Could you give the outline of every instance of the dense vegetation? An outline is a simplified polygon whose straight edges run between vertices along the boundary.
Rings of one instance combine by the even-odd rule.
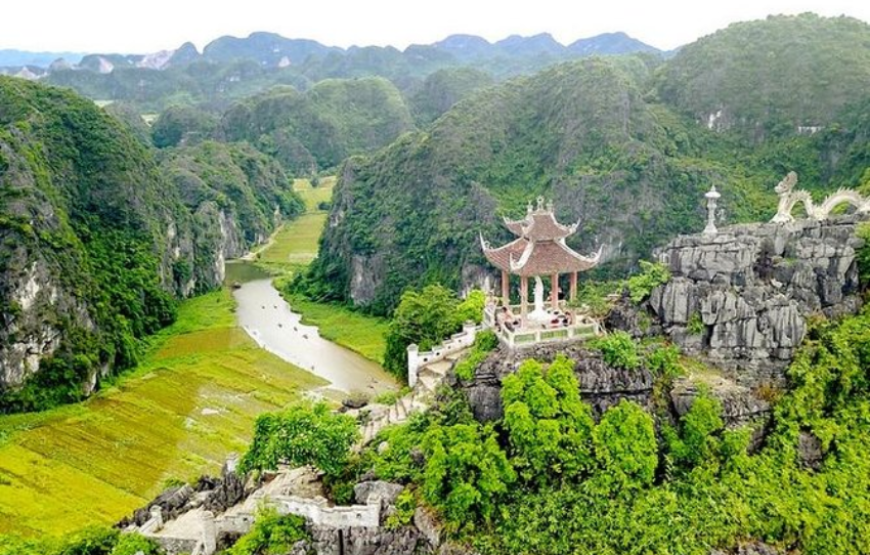
[[[407,347],[412,344],[417,345],[420,351],[428,351],[451,335],[460,331],[464,323],[470,321],[477,323],[481,321],[485,297],[481,291],[473,291],[462,301],[450,290],[438,284],[433,284],[419,291],[409,290],[404,293],[400,302],[393,315],[386,338],[386,351],[384,357],[384,368],[401,379],[407,378]]]
[[[546,34],[526,38],[513,36],[494,44],[478,37],[455,36],[431,45],[412,45],[403,51],[390,47],[353,47],[346,50],[321,44],[311,40],[289,39],[270,33],[257,32],[245,38],[221,37],[208,44],[200,54],[191,43],[184,44],[167,58],[147,60],[143,55],[98,54],[86,55],[76,67],[66,64],[56,64],[49,69],[46,78],[51,83],[70,87],[92,99],[132,102],[145,111],[158,111],[176,104],[199,105],[222,110],[230,102],[265,90],[275,85],[290,85],[302,91],[325,79],[350,79],[368,77],[385,77],[410,96],[428,76],[442,69],[463,71],[468,68],[502,76],[531,73],[557,61],[596,54],[619,54],[631,52],[657,52],[655,48],[620,33],[587,38],[565,47]]]
[[[176,298],[213,288],[222,277],[217,261],[229,254],[239,255],[251,244],[267,235],[280,219],[300,213],[303,207],[280,166],[249,148],[208,144],[166,156],[162,169],[149,150],[129,132],[133,128],[106,114],[91,102],[64,91],[9,78],[0,78],[0,305],[3,315],[0,348],[4,371],[0,376],[0,412],[43,408],[83,398],[104,376],[137,364],[140,340],[175,320]],[[221,226],[230,226],[236,233],[223,237]]]
[[[386,430],[361,457],[351,475],[372,470],[378,478],[408,483],[420,501],[438,510],[452,535],[483,553],[680,553],[706,555],[714,548],[731,547],[751,537],[807,553],[847,554],[867,551],[870,498],[868,491],[869,464],[863,455],[870,433],[865,416],[870,402],[870,384],[865,373],[870,364],[870,311],[818,329],[789,369],[791,388],[777,403],[769,435],[759,451],[749,452],[750,428],[725,429],[719,402],[702,394],[675,426],[660,420],[661,434],[655,432],[654,417],[627,400],[609,409],[596,425],[587,406],[580,399],[572,361],[560,357],[548,366],[529,360],[503,382],[504,420],[484,427],[473,421],[461,398],[443,396],[439,408],[400,427]],[[801,447],[807,437],[820,440],[821,461],[806,460]],[[669,348],[663,348],[670,365],[677,364]],[[646,354],[645,365],[658,355]],[[414,452],[422,444],[424,458]]]
[[[733,129],[759,142],[770,135],[793,135],[798,127],[810,128],[826,126],[834,122],[842,109],[864,98],[870,79],[870,49],[867,42],[870,31],[866,23],[847,17],[823,18],[810,13],[797,16],[772,16],[764,20],[736,23],[685,48],[661,71],[659,92],[665,101],[710,127],[722,130]]]
[[[327,80],[319,83],[304,94],[290,87],[279,87],[235,105],[225,113],[221,126],[223,134],[231,141],[247,140],[263,152],[273,156],[289,170],[299,174],[316,173],[319,169],[334,167],[349,155],[368,153],[388,144],[404,132],[412,129],[412,118],[400,93],[389,81],[379,78],[352,80]]]

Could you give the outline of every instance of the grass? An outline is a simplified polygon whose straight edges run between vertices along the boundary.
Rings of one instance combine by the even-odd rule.
[[[309,179],[298,179],[294,180],[293,188],[302,198],[305,203],[307,213],[319,211],[319,204],[322,202],[327,202],[331,201],[334,187],[336,180],[336,176],[321,177],[318,187],[312,187]]]
[[[327,383],[259,348],[243,331],[235,327],[234,305],[230,292],[223,290],[188,301],[181,307],[178,322],[153,338],[144,362],[118,385],[109,387],[87,402],[37,414],[14,415],[0,418],[0,507],[0,533],[13,532],[30,535],[63,535],[89,525],[113,523],[154,496],[168,479],[191,480],[203,473],[216,473],[230,451],[242,452],[250,440],[253,421],[259,413],[277,409],[299,398],[305,390]]]
[[[305,266],[311,263],[317,255],[319,240],[325,224],[327,216],[325,212],[318,212],[303,215],[296,219],[283,225],[272,238],[270,244],[258,253],[256,262],[270,268],[277,266]]]
[[[318,327],[320,335],[326,339],[343,346],[377,363],[382,365],[386,346],[385,339],[389,324],[388,320],[364,314],[341,305],[315,302],[298,295],[284,295],[293,311],[302,315],[302,323]],[[279,287],[282,292],[287,289]]]

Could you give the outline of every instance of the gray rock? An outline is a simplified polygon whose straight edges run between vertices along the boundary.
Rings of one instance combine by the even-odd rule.
[[[539,345],[522,350],[512,351],[500,348],[493,352],[477,370],[474,379],[466,383],[458,384],[465,392],[475,418],[483,423],[503,418],[503,409],[500,396],[502,380],[517,370],[525,360],[533,359],[546,363],[552,362],[560,353],[574,361],[574,370],[578,380],[581,398],[592,406],[594,415],[597,419],[608,408],[623,399],[632,400],[647,408],[652,408],[653,376],[644,368],[629,370],[611,367],[605,364],[599,352],[588,349],[582,344],[567,345]]]
[[[860,306],[856,252],[862,243],[855,235],[856,226],[868,216],[844,216],[822,221],[805,220],[787,224],[756,224],[729,226],[716,235],[680,236],[655,254],[669,268],[673,276],[669,282],[655,289],[644,306],[632,308],[626,300],[607,321],[611,327],[638,334],[637,315],[654,315],[650,333],[662,331],[688,354],[702,357],[725,371],[738,382],[749,385],[784,381],[783,371],[806,334],[805,318],[814,312],[833,317],[854,313]],[[698,322],[704,326],[700,334],[694,328]]]
[[[313,526],[311,529],[313,541],[311,546],[318,555],[413,555],[430,553],[431,549],[427,545],[426,540],[414,526],[404,526],[394,530],[388,530],[382,527],[375,528],[353,527],[339,529],[328,527]]]
[[[803,464],[808,468],[815,470],[820,469],[824,456],[821,440],[813,434],[806,431],[802,431],[799,436],[798,447],[798,456]]]
[[[380,503],[381,507],[385,508],[390,505],[394,504],[397,497],[404,489],[403,485],[378,480],[358,483],[354,487],[354,494],[356,502],[362,504],[373,504]]]

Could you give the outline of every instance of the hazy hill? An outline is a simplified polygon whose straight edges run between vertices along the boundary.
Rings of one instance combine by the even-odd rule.
[[[250,35],[246,38],[227,36],[221,37],[208,44],[203,50],[203,58],[218,62],[225,62],[240,59],[250,59],[267,66],[279,66],[283,67],[300,64],[313,55],[322,55],[335,51],[342,51],[338,48],[326,46],[316,41],[304,39],[289,39],[273,33],[257,32]]]
[[[62,58],[68,62],[74,64],[79,62],[84,55],[83,53],[63,52],[35,52],[10,49],[0,49],[0,67],[23,66],[29,65],[48,68],[54,61]]]
[[[289,84],[303,91],[320,80],[336,78],[385,77],[405,93],[417,90],[426,77],[441,69],[471,67],[502,79],[521,74],[529,74],[555,62],[594,54],[657,53],[657,49],[622,34],[602,35],[581,40],[568,47],[557,42],[548,33],[527,37],[511,36],[493,44],[478,36],[456,35],[430,45],[412,45],[402,51],[392,47],[354,46],[346,49],[324,45],[316,41],[285,38],[275,34],[259,32],[244,38],[225,36],[208,43],[201,55],[192,44],[186,43],[177,49],[147,54],[93,54],[85,56],[78,64],[58,64],[49,69],[47,79],[50,83],[69,87],[95,100],[131,101],[140,105],[143,111],[159,111],[173,104],[205,104],[223,109],[233,100],[263,91],[276,84]],[[45,70],[35,67],[23,72],[22,67],[4,68],[0,64],[0,72],[16,74],[29,78],[43,77]]]
[[[306,173],[335,166],[349,155],[369,153],[390,143],[403,133],[413,128],[412,118],[400,92],[387,80],[380,78],[367,78],[348,80],[324,80],[303,94],[289,87],[280,87],[238,103],[225,113],[221,126],[225,137],[231,141],[248,141],[264,153],[275,156],[288,170],[299,173]]]
[[[765,20],[737,23],[685,47],[663,68],[658,86],[662,99],[695,118],[700,123],[716,130],[734,130],[755,139],[801,131],[810,132],[830,123],[838,112],[848,105],[864,98],[870,85],[870,25],[851,18],[823,18],[810,13],[797,16],[772,16]]]

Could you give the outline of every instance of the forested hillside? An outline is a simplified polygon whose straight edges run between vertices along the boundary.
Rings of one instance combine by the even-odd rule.
[[[788,170],[798,171],[802,187],[821,194],[841,186],[860,186],[867,158],[864,138],[868,133],[863,75],[870,75],[870,27],[856,20],[803,15],[735,25],[688,46],[664,64],[645,57],[593,58],[561,65],[490,88],[458,103],[426,131],[404,138],[374,157],[346,162],[319,260],[313,267],[313,293],[365,305],[377,311],[390,311],[404,287],[439,281],[458,288],[481,280],[485,269],[476,237],[481,230],[493,242],[509,239],[496,217],[520,215],[526,202],[541,194],[554,200],[560,220],[581,222],[572,246],[584,253],[605,245],[604,273],[622,273],[673,235],[702,228],[703,194],[713,184],[723,193],[721,217],[730,223],[770,218],[777,200],[772,188]],[[721,109],[724,116],[709,126],[708,115]],[[793,36],[801,48],[784,40]]]
[[[381,77],[349,80],[324,80],[303,94],[290,87],[278,87],[239,103],[227,111],[221,124],[222,135],[229,141],[248,141],[263,152],[274,157],[290,171],[299,174],[305,174],[336,166],[349,155],[370,153],[390,143],[403,133],[413,128],[412,118],[401,94],[390,82]]]
[[[676,57],[663,67],[658,85],[661,98],[677,110],[691,115],[700,123],[716,130],[734,130],[757,141],[799,131],[809,132],[833,123],[842,109],[865,98],[870,80],[870,29],[866,23],[848,17],[824,18],[809,13],[798,16],[772,16],[764,20],[738,23],[683,48]]]
[[[250,149],[209,145],[169,157],[162,169],[147,148],[120,123],[90,102],[69,92],[8,78],[0,78],[0,305],[3,321],[0,337],[0,411],[43,407],[81,398],[97,386],[100,378],[136,364],[140,339],[173,321],[177,298],[209,289],[222,281],[224,257],[239,254],[270,231],[279,220],[302,210],[281,167]]]

